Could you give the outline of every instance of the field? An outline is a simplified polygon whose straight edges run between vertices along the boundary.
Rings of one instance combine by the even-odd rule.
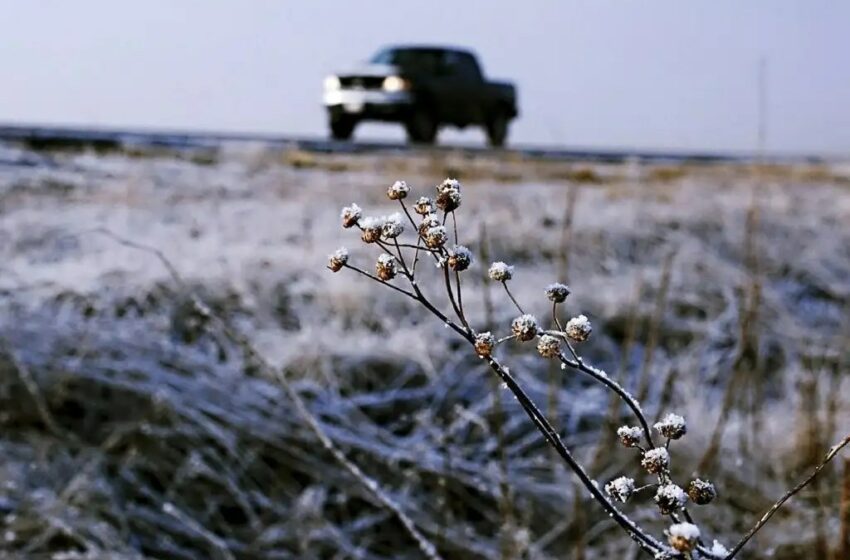
[[[397,178],[427,196],[448,175],[464,183],[458,235],[478,258],[464,279],[464,303],[474,325],[506,334],[515,312],[503,292],[483,282],[488,260],[502,260],[517,266],[512,288],[519,302],[542,318],[550,312],[542,289],[552,281],[566,281],[573,290],[566,309],[589,316],[595,331],[579,352],[644,398],[644,409],[652,419],[673,411],[688,419],[688,435],[671,446],[673,472],[682,483],[695,474],[714,480],[720,498],[692,511],[707,537],[731,546],[781,494],[818,463],[828,447],[850,431],[850,166],[838,164],[598,164],[452,152],[366,155],[321,154],[237,142],[216,148],[185,150],[131,148],[80,151],[18,145],[0,146],[0,551],[26,558],[421,558],[421,551],[395,515],[315,437],[320,430],[393,501],[445,558],[639,558],[630,541],[562,468],[507,391],[449,329],[400,295],[355,274],[327,271],[327,255],[342,244],[351,249],[351,261],[372,271],[376,254],[339,226],[339,208],[355,201],[371,215],[396,211],[385,190]],[[600,484],[622,474],[641,478],[637,455],[614,442],[613,429],[630,420],[592,380],[550,365],[528,345],[510,342],[502,350],[505,359]],[[791,501],[751,543],[744,558],[841,558],[842,485],[850,484],[850,456],[845,452],[809,487]],[[665,525],[648,493],[622,509],[661,538]],[[447,308],[436,271],[422,286]],[[209,307],[215,320],[198,311],[197,301]]]

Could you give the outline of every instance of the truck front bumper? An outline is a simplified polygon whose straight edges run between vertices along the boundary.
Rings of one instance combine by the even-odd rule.
[[[323,98],[324,104],[332,118],[347,116],[353,117],[359,120],[382,120],[395,121],[403,119],[409,114],[412,103],[412,97],[409,92],[388,92],[380,90],[345,89],[325,91]]]

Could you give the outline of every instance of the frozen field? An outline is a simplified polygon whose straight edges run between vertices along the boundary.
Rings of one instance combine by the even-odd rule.
[[[630,558],[630,542],[558,466],[522,413],[448,329],[394,293],[355,275],[326,271],[327,254],[343,244],[352,250],[352,261],[372,270],[375,256],[339,225],[339,209],[354,201],[372,215],[396,211],[384,192],[395,179],[405,179],[418,194],[433,195],[434,184],[451,175],[464,183],[458,235],[479,257],[484,231],[491,259],[515,264],[514,294],[541,318],[550,309],[542,289],[553,280],[570,283],[569,311],[589,316],[595,335],[581,348],[587,360],[648,395],[643,407],[652,418],[674,411],[689,420],[689,434],[671,448],[674,470],[683,480],[696,473],[716,481],[720,499],[693,512],[709,538],[731,545],[793,481],[813,467],[831,443],[850,432],[850,167],[837,164],[796,166],[587,164],[455,154],[320,155],[242,143],[217,149],[50,152],[0,144],[0,549],[27,557],[60,551],[92,558],[419,558],[419,550],[395,518],[364,491],[318,443],[275,378],[194,311],[189,299],[194,293],[254,345],[299,392],[328,435],[393,497],[446,558]],[[566,443],[586,460],[599,482],[638,471],[635,455],[611,442],[608,397],[588,380],[550,367],[531,348],[509,343],[504,350],[515,371],[543,407],[553,411]],[[798,497],[753,541],[746,558],[822,558],[838,545],[840,487],[845,465],[840,460]],[[475,325],[485,326],[484,265],[480,257],[468,274],[464,302]],[[664,526],[648,495],[623,509],[661,536]],[[504,294],[492,289],[495,330],[505,335],[514,314]],[[178,282],[152,250],[160,251],[181,277]],[[571,227],[564,226],[569,196],[575,196]]]

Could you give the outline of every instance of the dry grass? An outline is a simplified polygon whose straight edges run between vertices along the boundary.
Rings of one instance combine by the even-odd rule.
[[[480,363],[457,350],[447,332],[392,296],[325,273],[325,255],[337,246],[336,213],[354,199],[379,211],[390,210],[380,188],[396,176],[425,187],[452,169],[464,171],[465,194],[477,203],[460,237],[477,247],[485,224],[491,257],[522,264],[517,297],[534,302],[555,273],[567,198],[563,188],[571,169],[592,169],[599,182],[581,190],[570,238],[570,272],[577,311],[586,312],[598,327],[586,353],[597,363],[637,386],[644,356],[646,325],[660,322],[649,378],[647,409],[655,416],[663,401],[690,421],[692,432],[677,454],[676,475],[689,476],[704,453],[740,349],[738,339],[750,287],[744,243],[752,182],[747,171],[727,166],[690,166],[663,179],[644,168],[462,158],[458,156],[302,157],[299,165],[261,147],[250,150],[228,148],[204,166],[170,157],[131,158],[118,154],[12,152],[4,161],[26,156],[37,165],[0,166],[0,334],[5,342],[0,393],[4,482],[2,551],[23,554],[74,550],[100,557],[150,557],[419,558],[418,550],[389,512],[359,488],[298,420],[284,392],[225,338],[203,330],[184,304],[184,296],[155,259],[86,230],[102,226],[163,250],[202,297],[287,374],[331,438],[388,491],[447,558],[509,558],[521,549],[531,558],[560,558],[581,550],[585,558],[627,558],[630,543],[566,480],[552,474],[549,456],[511,399],[497,399]],[[762,196],[758,248],[763,288],[756,322],[763,379],[760,432],[753,434],[752,406],[732,407],[717,450],[721,459],[709,474],[721,491],[719,503],[695,514],[709,533],[729,545],[799,475],[801,451],[794,436],[816,412],[822,429],[836,435],[850,427],[846,311],[850,293],[850,197],[840,178],[801,172],[771,175]],[[817,491],[804,492],[758,536],[749,557],[802,558],[820,541],[839,553],[841,473],[830,468]],[[576,377],[565,377],[556,396],[557,422],[570,446],[591,457],[607,410],[606,396]],[[531,360],[516,365],[539,402],[551,392],[548,370]],[[614,451],[598,463],[594,476],[604,482],[628,467],[633,457]],[[676,246],[663,317],[655,311],[665,255]],[[473,295],[464,304],[483,317],[486,301]],[[662,529],[659,520],[634,510],[641,522]],[[634,297],[638,274],[647,288]],[[36,383],[28,388],[21,364]]]

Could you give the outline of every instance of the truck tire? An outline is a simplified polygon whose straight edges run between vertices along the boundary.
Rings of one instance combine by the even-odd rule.
[[[410,117],[405,124],[407,135],[410,142],[414,143],[429,144],[433,144],[436,139],[438,128],[438,123],[432,114],[428,111],[421,109],[417,109]]]
[[[357,123],[355,119],[345,116],[330,117],[330,127],[331,137],[335,140],[349,140],[352,136]]]
[[[491,116],[486,123],[486,130],[489,143],[491,147],[501,147],[504,145],[508,132],[509,119],[503,111],[499,111]]]

